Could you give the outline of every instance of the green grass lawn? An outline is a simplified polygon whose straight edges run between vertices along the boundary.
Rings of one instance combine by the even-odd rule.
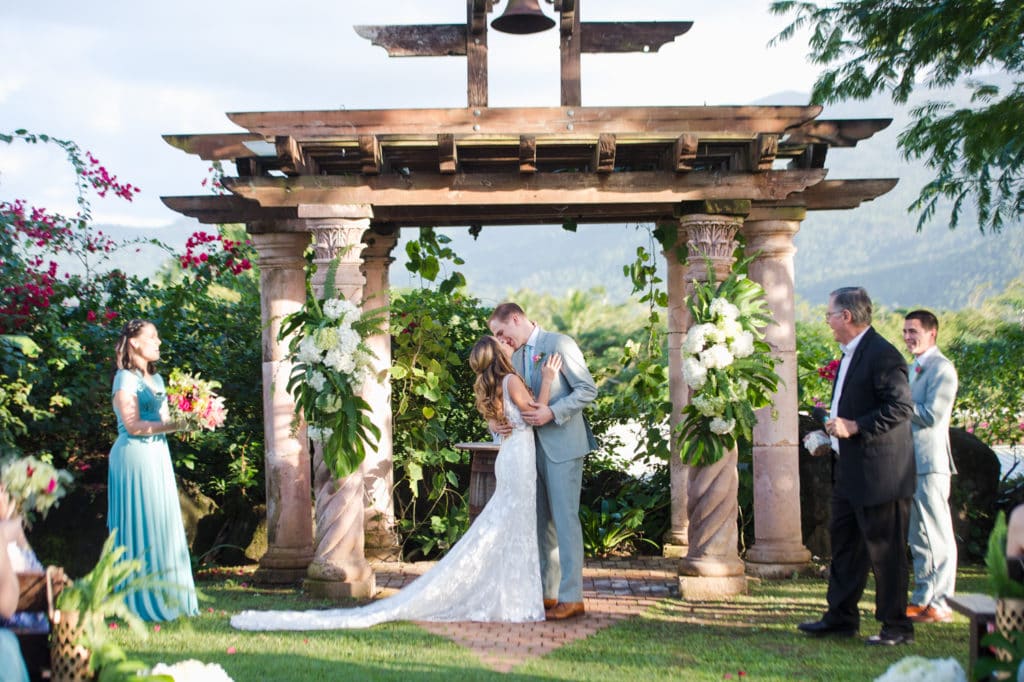
[[[750,594],[727,601],[695,603],[667,598],[644,614],[601,631],[587,639],[568,644],[541,658],[526,660],[509,674],[498,673],[482,665],[473,652],[407,623],[383,624],[368,630],[298,633],[252,633],[232,630],[228,616],[242,609],[323,608],[331,604],[306,598],[298,590],[257,588],[245,583],[246,577],[199,581],[204,596],[199,617],[153,627],[145,640],[119,627],[115,635],[131,656],[151,664],[191,659],[219,663],[236,682],[271,680],[621,680],[625,682],[651,682],[655,680],[806,680],[871,680],[903,656],[954,657],[967,669],[969,639],[966,619],[958,615],[953,623],[918,625],[915,645],[887,648],[866,647],[860,639],[810,639],[795,631],[797,622],[819,618],[824,608],[825,581],[811,578],[752,583]],[[958,590],[964,592],[986,591],[982,568],[970,567],[960,570]],[[879,628],[873,617],[873,593],[870,586],[862,605],[862,635],[874,634]]]

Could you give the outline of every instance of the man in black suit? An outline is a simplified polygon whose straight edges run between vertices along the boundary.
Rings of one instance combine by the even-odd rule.
[[[859,630],[858,603],[866,586],[869,567],[874,575],[876,587],[875,618],[882,623],[881,632],[865,640],[868,645],[891,645],[913,643],[913,624],[906,615],[908,582],[907,535],[910,508],[915,491],[916,477],[910,418],[913,412],[906,364],[900,352],[871,327],[872,304],[865,289],[847,286],[831,293],[825,319],[844,353],[834,385],[830,414],[825,424],[836,458],[834,463],[830,534],[832,552],[827,597],[828,609],[820,621],[799,624],[798,629],[812,636],[855,636]]]

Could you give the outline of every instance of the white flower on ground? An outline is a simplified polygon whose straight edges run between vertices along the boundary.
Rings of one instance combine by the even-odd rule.
[[[735,419],[730,419],[715,418],[711,420],[709,427],[712,432],[721,435],[731,433],[735,426]]]
[[[729,345],[729,349],[736,358],[743,358],[752,355],[754,351],[754,338],[753,334],[747,331],[742,331],[739,335],[735,337],[731,344]]]
[[[150,676],[165,675],[172,677],[177,682],[233,682],[232,678],[219,665],[214,663],[206,664],[194,659],[190,659],[172,664],[159,663],[154,666],[150,672]]]
[[[683,372],[684,380],[690,388],[697,390],[704,386],[707,376],[707,370],[700,362],[697,358],[690,357],[685,359],[683,366]]]
[[[726,346],[722,344],[716,344],[701,352],[699,356],[701,364],[708,369],[720,369],[725,368],[732,364],[734,359],[732,354]]]
[[[930,659],[919,656],[907,656],[892,664],[883,675],[875,678],[875,682],[967,682],[966,674],[957,660],[953,658],[937,659]]]

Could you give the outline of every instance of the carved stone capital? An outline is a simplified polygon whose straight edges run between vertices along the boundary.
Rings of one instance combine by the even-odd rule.
[[[735,260],[733,254],[738,245],[735,235],[743,223],[743,217],[706,214],[690,214],[680,218],[680,226],[687,238],[689,278],[702,281],[707,279],[706,260],[710,260],[719,279],[727,274]]]

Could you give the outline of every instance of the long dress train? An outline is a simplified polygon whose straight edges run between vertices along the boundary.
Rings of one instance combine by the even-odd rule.
[[[126,558],[137,558],[143,561],[142,575],[155,575],[161,587],[126,594],[126,603],[133,612],[145,621],[164,621],[199,613],[187,541],[182,520],[176,484],[166,438],[163,434],[151,436],[133,436],[128,433],[118,412],[118,437],[110,452],[108,482],[108,530],[117,531],[117,543],[126,547]],[[152,377],[155,388],[151,388],[137,373],[120,369],[115,376],[112,393],[123,390],[138,396],[139,418],[145,421],[160,421],[162,407],[166,399],[162,378],[158,374]]]
[[[502,441],[495,465],[496,491],[466,533],[434,567],[395,595],[357,608],[298,611],[245,611],[231,617],[231,626],[243,630],[316,630],[365,628],[379,623],[398,620],[512,622],[540,621],[544,619],[536,529],[536,469],[533,430],[524,424],[517,408],[508,397],[507,376],[503,382],[505,415],[513,426],[513,433]]]

